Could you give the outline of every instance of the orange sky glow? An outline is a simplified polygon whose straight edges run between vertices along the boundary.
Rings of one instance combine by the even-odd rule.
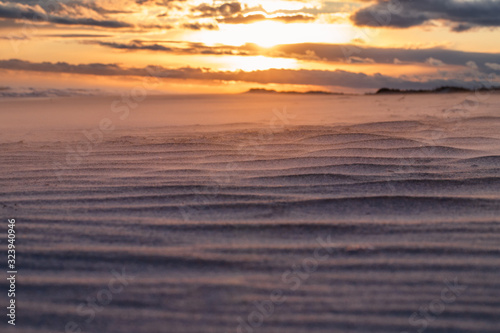
[[[115,1],[111,0],[21,1],[0,0],[0,93],[36,91],[47,89],[79,89],[86,92],[115,93],[138,84],[154,68],[160,82],[154,89],[154,93],[237,93],[253,88],[306,91],[319,90],[338,92],[370,92],[383,87],[413,89],[428,89],[443,85],[476,86],[487,81],[492,85],[500,81],[500,44],[491,41],[498,41],[500,21],[494,11],[500,9],[500,1],[470,1],[446,0],[439,4],[426,0],[416,2],[391,0],[357,1],[296,1],[274,0],[252,1],[138,0]],[[472,8],[478,16],[470,15]]]

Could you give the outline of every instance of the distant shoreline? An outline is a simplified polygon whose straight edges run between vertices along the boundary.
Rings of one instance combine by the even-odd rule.
[[[343,93],[332,92],[324,91],[308,91],[304,92],[294,91],[280,91],[269,89],[257,88],[253,88],[243,93],[246,94],[283,94],[304,95],[346,95]]]
[[[460,93],[468,93],[478,91],[486,92],[487,91],[491,92],[496,91],[500,91],[500,87],[489,88],[473,89],[466,88],[460,87],[446,86],[441,87],[429,90],[407,90],[384,88],[379,89],[376,93],[370,94],[366,94],[369,95],[396,94],[437,94]]]
[[[406,94],[438,94],[461,93],[469,93],[477,91],[484,92],[500,92],[500,87],[475,89],[471,89],[467,88],[450,86],[445,86],[432,89],[415,90],[411,89],[408,90],[400,89],[382,88],[373,93],[359,94],[362,95],[373,95]],[[296,91],[279,91],[271,89],[257,88],[253,88],[243,93],[244,94],[274,94],[297,95],[332,95],[336,96],[347,95],[353,95],[339,92],[319,91],[308,91],[304,92]]]
[[[219,94],[210,93],[204,94],[168,94],[160,93],[150,94],[149,97],[173,97],[194,96],[212,96],[225,95],[229,96],[246,95],[282,95],[305,96],[365,96],[388,95],[429,94],[473,93],[476,92],[500,92],[500,87],[474,89],[470,89],[461,87],[445,86],[434,89],[420,90],[409,90],[386,88],[382,88],[374,92],[356,93],[350,93],[334,92],[319,90],[303,91],[280,91],[271,89],[257,88],[253,88],[244,92],[237,93]],[[39,91],[16,92],[7,87],[0,86],[0,100],[20,99],[55,98],[75,98],[79,97],[84,98],[100,97],[105,98],[120,98],[120,95],[116,93],[97,92],[93,91],[86,95],[84,90],[73,89],[76,90],[68,92],[51,89]]]

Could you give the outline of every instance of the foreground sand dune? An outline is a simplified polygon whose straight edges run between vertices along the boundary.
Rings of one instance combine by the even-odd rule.
[[[4,213],[18,219],[20,276],[19,315],[23,332],[63,332],[70,321],[86,332],[271,332],[444,332],[498,332],[500,320],[500,96],[494,95],[472,107],[462,103],[471,96],[455,94],[439,96],[402,96],[264,97],[199,97],[194,99],[150,97],[126,120],[113,119],[115,128],[89,142],[81,131],[95,131],[95,124],[109,113],[107,99],[65,110],[74,100],[43,101],[40,105],[59,115],[46,122],[29,101],[2,101],[1,202]],[[107,286],[113,270],[136,276],[92,317],[78,306]],[[274,291],[281,291],[287,299],[267,307]],[[210,117],[201,112],[210,108]],[[445,303],[443,294],[451,295]]]

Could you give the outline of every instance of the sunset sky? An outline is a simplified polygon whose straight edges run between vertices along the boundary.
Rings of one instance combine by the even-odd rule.
[[[253,88],[306,91],[315,90],[354,93],[371,92],[383,87],[409,89],[424,89],[447,85],[475,87],[500,83],[500,0],[429,0],[287,1],[283,0],[243,1],[151,0],[70,0],[64,1],[42,0],[0,1],[0,94],[12,96],[27,94],[90,94],[113,93],[139,85],[153,76],[159,80],[151,89],[156,93],[237,93]]]

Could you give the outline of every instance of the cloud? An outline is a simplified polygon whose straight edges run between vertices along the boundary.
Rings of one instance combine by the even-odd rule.
[[[0,2],[0,17],[10,19],[31,19],[35,20],[36,19],[40,20],[41,19],[45,21],[47,16],[46,12],[38,5],[33,7],[27,5],[11,3],[11,4]]]
[[[100,63],[74,65],[63,62],[54,63],[48,62],[38,63],[14,59],[9,60],[0,60],[0,68],[14,70],[90,75],[109,76],[131,76],[148,77],[153,76],[166,79],[185,79],[219,81],[236,81],[267,84],[284,84],[326,86],[339,86],[360,89],[378,89],[382,87],[402,89],[430,89],[442,86],[457,86],[471,88],[485,86],[480,82],[455,79],[436,79],[423,81],[392,77],[380,74],[369,75],[361,73],[356,73],[340,70],[331,71],[323,70],[308,70],[274,69],[244,72],[246,71],[215,71],[199,68],[184,67],[171,69],[158,66],[149,66],[142,68],[125,68],[115,64],[98,64]]]
[[[153,4],[158,6],[162,6],[171,8],[177,6],[178,6],[179,3],[183,3],[187,1],[185,0],[135,0],[135,1],[138,5]]]
[[[477,70],[478,68],[477,64],[473,61],[468,61],[466,64],[466,66],[474,70]]]
[[[125,43],[105,42],[90,42],[93,44],[97,44],[99,45],[116,49],[129,50],[142,50],[159,51],[170,52],[174,49],[156,43],[150,44],[145,44],[138,40],[134,40],[126,44]]]
[[[91,1],[87,2],[75,0],[71,0],[66,2],[39,2],[43,5],[39,5],[34,1],[21,1],[21,3],[7,2],[0,0],[0,18],[15,20],[25,19],[35,22],[46,22],[61,25],[74,25],[89,26],[105,28],[131,28],[135,27],[145,29],[173,29],[172,25],[164,23],[158,19],[164,17],[168,17],[169,13],[157,14],[154,9],[151,9],[150,17],[156,21],[147,20],[143,23],[135,25],[126,21],[110,19],[108,14],[130,14],[134,11],[122,10],[115,8],[104,8],[97,2]],[[177,20],[180,28],[195,30],[207,29],[208,30],[218,30],[218,26],[213,23],[187,22],[183,23],[184,20]],[[184,1],[165,1],[163,2],[150,2],[155,6],[163,6],[169,4],[180,3]],[[140,5],[149,1],[135,2]],[[224,5],[220,8],[227,8]]]
[[[3,89],[0,86],[0,98],[15,98],[38,97],[63,97],[86,96],[93,96],[103,94],[102,90],[96,89],[77,89],[73,88],[59,89],[51,88],[53,89],[39,89],[30,87],[28,88],[24,88],[10,89],[12,88]]]
[[[308,22],[316,20],[315,16],[295,11],[291,12],[283,10],[280,10],[273,13],[269,13],[260,5],[253,7],[244,6],[238,2],[227,2],[218,6],[206,4],[202,4],[191,9],[192,13],[199,14],[195,17],[210,17],[216,19],[219,23],[230,24],[250,24],[256,22],[269,20],[270,21],[276,21],[286,23]]]
[[[207,4],[202,4],[198,6],[191,9],[192,12],[199,12],[201,17],[217,17],[222,16],[226,17],[234,15],[242,11],[242,7],[240,3],[236,2],[229,3],[225,3],[219,6],[211,6]]]
[[[375,4],[370,5],[357,11],[351,16],[351,20],[358,26],[384,27],[397,28],[407,28],[421,25],[433,20],[442,20],[447,21],[453,24],[452,30],[456,32],[460,32],[468,30],[475,27],[496,27],[500,26],[500,1],[496,0],[480,0],[474,1],[452,0],[401,0],[398,7],[394,1],[382,0],[378,0]]]
[[[59,38],[105,38],[112,37],[112,35],[98,34],[47,34],[43,35],[39,35],[42,37]]]
[[[133,25],[129,23],[119,21],[111,20],[97,20],[90,18],[78,18],[60,17],[56,17],[50,16],[48,22],[57,24],[68,25],[75,25],[92,26],[108,28],[120,28],[133,27]]]
[[[43,9],[46,13],[53,14],[58,14],[71,12],[74,13],[80,13],[92,11],[102,15],[111,14],[132,13],[131,11],[123,10],[121,6],[120,9],[110,9],[102,7],[99,3],[99,0],[88,1],[82,0],[49,1],[31,0],[18,0],[14,1],[8,0],[2,0],[0,2],[14,4],[29,6],[38,6]]]
[[[315,61],[354,63],[377,63],[390,64],[413,63],[428,64],[436,66],[440,65],[469,66],[473,61],[480,71],[487,72],[491,71],[491,66],[487,66],[486,63],[496,63],[500,58],[500,54],[494,53],[467,52],[438,48],[412,49],[390,48],[379,48],[348,44],[323,44],[307,43],[278,45],[270,48],[263,48],[253,44],[247,44],[240,46],[229,46],[225,45],[207,46],[201,43],[185,43],[187,48],[175,47],[166,47],[152,46],[150,42],[137,40],[127,43],[93,42],[102,46],[119,49],[138,50],[145,50],[183,54],[206,54],[241,55],[261,55],[269,57],[281,57]]]
[[[301,44],[290,44],[278,45],[269,49],[263,50],[263,55],[272,56],[288,57],[302,55],[312,51],[321,59],[325,61],[336,62],[348,62],[350,58],[354,57],[373,60],[376,63],[390,64],[401,63],[419,63],[423,64],[428,63],[430,58],[437,60],[438,58],[441,64],[460,66],[464,66],[467,62],[472,61],[476,62],[480,70],[486,72],[492,69],[480,64],[499,62],[500,53],[491,53],[469,52],[446,49],[437,47],[418,49],[390,48],[381,48],[364,46],[349,44],[325,44],[303,43]],[[437,65],[438,61],[434,61],[433,64]]]
[[[444,62],[438,59],[437,59],[430,57],[424,62],[427,64],[431,66],[440,67],[440,66],[444,66],[445,64]]]
[[[198,14],[194,17],[200,17],[204,18],[208,17],[216,19],[219,23],[232,24],[250,24],[256,22],[268,20],[273,21],[277,21],[285,23],[308,22],[315,20],[314,16],[302,13],[287,14],[280,11],[269,13],[264,10],[261,5],[254,7],[248,7],[243,8],[242,4],[238,2],[227,2],[218,6],[205,3],[190,9],[193,13]]]
[[[346,61],[347,63],[354,64],[372,64],[376,62],[373,59],[369,58],[353,57],[349,57]]]
[[[101,20],[89,17],[79,17],[59,16],[50,14],[39,5],[31,6],[23,4],[0,2],[0,18],[13,19],[23,19],[38,22],[46,22],[64,25],[76,25],[91,26],[109,28],[118,28],[133,27],[132,24],[120,21],[112,20]]]
[[[485,63],[486,66],[491,69],[498,71],[500,71],[500,64],[496,63]]]
[[[218,30],[219,28],[217,25],[209,23],[200,23],[196,22],[194,23],[187,23],[183,24],[183,28],[193,30],[200,30],[204,29],[209,30]]]
[[[259,14],[241,15],[241,14],[236,16],[228,17],[217,19],[218,23],[233,24],[248,24],[261,21],[276,21],[284,23],[310,22],[315,20],[315,17],[307,15],[300,14],[294,15],[283,15],[273,16],[269,17],[263,14]]]
[[[14,35],[10,34],[9,36],[0,36],[0,40],[7,40],[14,41],[25,40],[29,40],[30,38],[28,36],[24,35]]]
[[[85,42],[85,43],[96,44],[105,47],[123,50],[135,51],[138,50],[157,51],[175,54],[194,54],[227,55],[237,55],[241,56],[250,55],[259,55],[262,48],[254,44],[245,44],[241,46],[227,46],[223,45],[215,46],[208,46],[201,43],[187,43],[189,42],[182,43],[184,47],[172,46],[166,46],[162,43],[137,40],[134,40],[127,43],[122,43],[102,41]]]

